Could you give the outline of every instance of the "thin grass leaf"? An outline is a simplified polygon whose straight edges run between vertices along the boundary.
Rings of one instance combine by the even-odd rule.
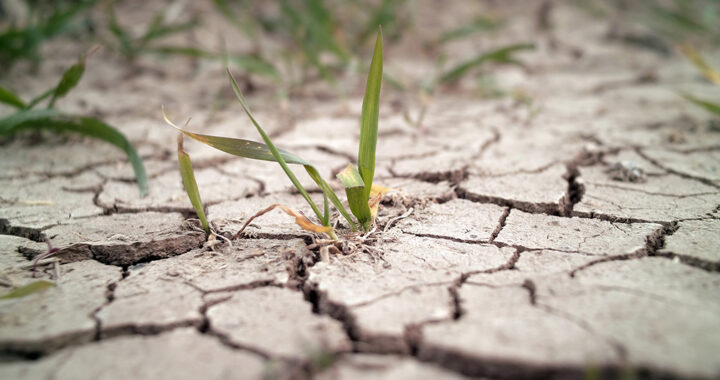
[[[163,117],[167,123],[190,138],[230,154],[241,157],[267,161],[278,162],[268,145],[248,140],[215,136],[199,134],[182,129],[169,120],[169,119],[163,108]],[[329,198],[343,216],[348,219],[352,229],[356,228],[354,223],[340,201],[326,182],[322,179],[317,170],[307,161],[292,153],[275,148],[280,154],[285,163],[303,165],[311,179],[313,179],[323,192],[325,203],[323,207],[325,210],[324,214],[315,213],[325,226],[329,224],[329,213],[326,198]],[[314,202],[309,204],[313,206]]]
[[[57,86],[53,92],[49,105],[50,108],[54,107],[56,100],[63,97],[73,88],[78,84],[84,74],[86,57],[82,57],[79,61],[66,70]]]
[[[368,202],[367,193],[365,189],[365,185],[363,179],[355,166],[349,163],[348,165],[344,170],[337,174],[337,178],[342,182],[345,188],[346,194],[351,211],[356,217],[363,228],[364,231],[368,231],[371,221],[371,211]]]
[[[0,86],[0,102],[14,107],[22,109],[26,107],[26,105],[16,94],[9,90],[4,87]]]
[[[162,111],[165,122],[187,136],[205,144],[227,153],[237,156],[242,157],[259,160],[277,162],[269,148],[264,144],[248,140],[208,135],[194,133],[179,127],[169,119],[163,107]],[[293,164],[309,165],[308,162],[290,152],[278,149],[285,162]]]
[[[689,101],[695,104],[716,115],[720,116],[720,104],[701,99],[685,93],[680,93],[680,95]]]
[[[46,109],[42,110],[22,110],[13,115],[0,120],[0,135],[10,135],[26,129],[44,129],[59,132],[72,132],[103,140],[123,150],[126,154],[133,168],[141,196],[146,196],[148,191],[147,176],[142,160],[124,135],[113,127],[96,118],[63,114],[53,109]]]
[[[9,293],[2,296],[0,296],[0,300],[7,299],[19,298],[24,297],[31,294],[42,291],[48,288],[56,286],[53,282],[42,280],[38,280],[40,281],[35,281],[29,284],[15,289]]]
[[[227,71],[235,94],[243,109],[255,127],[275,159],[281,166],[293,184],[310,205],[313,210],[319,219],[323,220],[324,216],[320,212],[317,206],[289,168],[280,152],[273,143],[254,117],[247,104],[232,73],[228,69]],[[304,164],[305,169],[327,197],[328,197],[338,210],[348,222],[354,231],[356,226],[340,201],[330,187],[321,177],[315,168],[309,164]]]
[[[378,128],[379,106],[379,100],[383,75],[383,58],[382,29],[379,29],[368,76],[362,108],[361,123],[360,142],[358,156],[358,164],[359,172],[362,177],[365,184],[366,200],[372,185],[375,168],[375,157]]]
[[[503,22],[488,18],[483,17],[479,17],[472,21],[471,23],[452,30],[443,34],[437,41],[437,42],[441,44],[466,37],[479,32],[493,30],[498,28],[503,25]]]
[[[505,63],[516,64],[520,64],[520,62],[512,57],[513,54],[519,51],[535,49],[533,44],[516,44],[491,51],[480,55],[474,58],[464,62],[456,66],[448,71],[439,78],[439,83],[451,83],[457,81],[469,71],[487,62]]]
[[[210,234],[210,229],[204,210],[197,183],[195,179],[194,172],[190,158],[183,148],[183,134],[180,132],[178,139],[178,162],[184,188],[199,219],[206,234]]]
[[[31,109],[41,102],[43,101],[54,94],[56,89],[54,86],[53,88],[49,89],[35,98],[30,101],[25,108],[27,109]]]

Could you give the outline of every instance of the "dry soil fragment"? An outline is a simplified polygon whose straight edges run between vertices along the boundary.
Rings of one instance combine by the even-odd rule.
[[[659,252],[659,254],[668,255],[677,255],[691,261],[696,261],[697,264],[708,269],[720,270],[720,220],[698,220],[696,221],[683,221],[678,224],[678,230],[670,236],[665,238],[665,245]]]
[[[358,254],[348,257],[341,256],[329,263],[321,262],[310,268],[309,282],[317,286],[317,290],[324,294],[326,301],[347,306],[353,306],[369,302],[391,294],[396,294],[403,289],[433,284],[450,283],[458,279],[461,274],[470,272],[496,269],[506,265],[516,252],[511,248],[501,248],[491,245],[462,243],[448,240],[422,237],[405,234],[392,235],[388,233],[386,237],[387,241],[378,247],[384,253],[380,259],[367,254]]]
[[[491,204],[481,204],[462,199],[456,199],[440,204],[431,204],[420,210],[415,211],[413,215],[398,222],[396,226],[406,233],[410,234],[448,238],[471,242],[489,241],[493,232],[498,226],[501,216],[505,212],[505,208]]]
[[[0,366],[0,377],[7,379],[27,380],[42,378],[51,378],[59,380],[84,380],[105,378],[159,379],[225,379],[241,377],[245,379],[263,379],[266,371],[265,361],[258,356],[245,351],[230,349],[222,344],[215,338],[201,334],[194,329],[179,329],[156,336],[138,336],[122,337],[67,349],[38,361],[16,362]]]
[[[122,269],[87,260],[61,266],[62,276],[55,287],[20,298],[0,301],[0,350],[21,353],[50,352],[67,345],[91,341],[95,335],[96,322],[93,318],[93,312],[106,303],[106,293],[110,284],[120,280]]]
[[[40,230],[49,226],[64,223],[74,223],[77,219],[103,214],[103,209],[93,204],[93,191],[100,183],[97,176],[93,174],[84,174],[71,179],[62,177],[46,179],[39,177],[8,179],[0,180],[0,223],[6,219],[7,228],[32,229],[38,231],[34,236],[25,236],[40,241]],[[15,234],[11,229],[2,233]],[[83,192],[73,191],[69,189],[83,189]],[[5,229],[0,225],[0,230]]]
[[[355,332],[365,350],[376,352],[394,352],[409,353],[410,349],[405,335],[407,328],[419,325],[426,322],[452,319],[454,311],[454,305],[452,297],[449,291],[450,284],[440,284],[431,286],[421,286],[403,289],[396,294],[388,296],[366,304],[356,306],[349,310],[353,317]]]
[[[688,153],[683,153],[667,150],[651,149],[647,149],[642,152],[663,167],[678,173],[704,179],[709,182],[713,183],[716,187],[720,187],[720,150],[703,151]]]
[[[205,240],[205,233],[181,229],[182,218],[180,214],[172,213],[144,212],[145,213],[118,214],[81,219],[70,225],[60,225],[45,230],[44,234],[50,238],[53,247],[60,249],[57,256],[70,261],[91,258],[107,264],[118,265],[128,265],[147,260],[170,257],[200,247]],[[45,252],[28,248],[24,250],[32,255]]]
[[[585,188],[585,192],[580,202],[573,207],[573,215],[594,216],[610,220],[645,220],[663,222],[670,222],[678,219],[703,217],[713,210],[720,201],[720,190],[710,186],[674,175],[651,176],[643,183],[632,183],[615,181],[609,178],[603,167],[598,166],[580,169]]]
[[[720,351],[720,338],[715,332],[720,331],[720,297],[720,279],[714,274],[661,258],[645,258],[638,260],[600,263],[577,273],[574,280],[537,282],[537,302],[583,323],[624,348],[627,362],[634,367],[649,368],[652,372],[668,373],[681,378],[716,377],[720,372],[720,365],[716,353]]]
[[[328,317],[312,313],[312,304],[304,300],[303,293],[285,288],[263,287],[254,289],[238,291],[228,300],[209,308],[207,313],[211,330],[228,338],[232,343],[259,351],[272,357],[302,361],[306,361],[318,352],[346,352],[352,347],[340,323]]]
[[[479,201],[498,203],[511,206],[533,212],[557,213],[562,212],[569,196],[567,195],[568,183],[565,177],[567,170],[564,164],[556,164],[538,173],[520,173],[486,177],[470,174],[468,179],[459,184],[460,191],[465,194],[468,199]]]
[[[480,273],[472,275],[467,279],[467,284],[488,285],[494,286],[501,285],[514,285],[521,286],[526,280],[537,281],[535,280],[571,273],[572,271],[598,259],[597,257],[575,253],[571,253],[549,250],[540,250],[536,251],[524,251],[519,253],[519,257],[512,270],[508,270],[491,273]]]
[[[70,141],[47,141],[34,145],[28,145],[21,139],[17,139],[14,143],[0,147],[0,154],[3,158],[2,163],[2,177],[19,177],[31,174],[46,174],[55,175],[72,174],[103,163],[125,161],[126,157],[123,151],[112,145],[103,142],[90,139]]]
[[[567,367],[585,368],[589,365],[599,365],[615,362],[620,358],[611,345],[569,320],[557,316],[530,304],[528,290],[518,287],[507,287],[493,288],[485,286],[466,285],[459,290],[460,301],[465,314],[457,321],[443,322],[425,326],[419,348],[419,357],[423,360],[437,362],[468,375],[477,376],[518,378],[563,371]]]
[[[631,224],[615,223],[595,219],[558,217],[541,214],[533,214],[512,210],[506,220],[505,225],[494,241],[501,243],[525,247],[531,249],[548,249],[567,252],[575,252],[593,255],[619,255],[636,253],[646,249],[648,241],[656,241],[662,230],[662,226],[658,224],[646,223],[635,223]]]
[[[330,368],[320,373],[315,379],[322,380],[346,380],[373,379],[386,380],[405,379],[428,380],[442,379],[455,380],[464,379],[465,377],[433,365],[421,362],[407,357],[395,356],[358,354],[344,356]]]

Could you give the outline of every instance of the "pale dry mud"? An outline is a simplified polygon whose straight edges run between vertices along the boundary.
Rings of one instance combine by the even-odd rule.
[[[675,94],[680,90],[720,96],[687,62],[607,38],[611,21],[591,17],[575,8],[555,4],[552,31],[537,32],[534,19],[538,2],[503,2],[490,10],[512,16],[503,32],[449,44],[449,56],[458,63],[475,51],[517,42],[534,41],[538,48],[522,55],[527,67],[497,67],[489,71],[501,89],[521,91],[532,99],[531,106],[509,97],[477,98],[472,79],[435,94],[419,126],[413,124],[422,109],[414,96],[385,87],[381,105],[376,182],[391,188],[381,207],[376,231],[360,246],[356,237],[337,250],[319,249],[320,237],[305,233],[279,209],[257,218],[232,245],[219,238],[209,241],[199,229],[175,165],[175,132],[160,121],[161,103],[176,121],[192,114],[191,130],[257,140],[252,126],[230,100],[222,68],[215,63],[144,58],[131,67],[108,51],[99,51],[91,60],[80,88],[60,102],[63,110],[99,114],[126,134],[144,158],[150,180],[150,196],[140,198],[129,162],[112,146],[74,136],[22,136],[0,144],[0,293],[42,278],[57,282],[55,287],[19,299],[0,299],[0,377],[9,379],[232,378],[352,379],[569,378],[633,376],[637,378],[719,378],[720,370],[720,136],[707,115]],[[256,91],[248,96],[256,115],[280,145],[317,164],[319,171],[342,193],[334,175],[355,159],[362,92],[361,84],[341,98],[323,86],[310,85],[290,100],[279,105],[271,84],[255,78]],[[218,232],[229,238],[256,212],[277,202],[313,214],[276,165],[236,158],[186,140],[210,221]],[[9,85],[30,96],[43,90],[42,78],[55,78],[85,47],[65,41],[47,47],[53,58],[41,64],[36,78],[16,75]],[[478,2],[421,2],[424,33],[436,33],[467,18],[482,5]],[[386,45],[386,70],[404,79],[425,77],[435,70],[412,43]],[[207,21],[191,38],[216,42],[217,28],[232,29],[223,19],[206,11]],[[121,7],[120,11],[144,21],[155,4]],[[59,252],[33,269],[33,258],[49,250],[46,241]],[[298,166],[297,174],[318,202],[322,197]],[[217,94],[224,94],[227,107],[215,107]]]

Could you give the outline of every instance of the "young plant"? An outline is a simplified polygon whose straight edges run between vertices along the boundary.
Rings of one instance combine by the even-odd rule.
[[[190,157],[184,150],[183,145],[183,134],[181,133],[178,137],[178,163],[184,187],[186,192],[206,234],[210,234],[210,229],[204,210],[197,183],[195,179],[194,173]]]
[[[38,4],[28,6],[29,16],[18,27],[17,20],[11,20],[9,27],[0,33],[0,65],[6,70],[15,63],[22,60],[28,60],[36,64],[41,60],[39,50],[44,42],[64,34],[70,33],[78,29],[78,24],[73,22],[79,15],[93,7],[99,0],[88,0],[84,1],[70,2],[68,5],[63,2],[51,2],[52,6],[44,7]]]
[[[185,22],[175,23],[168,23],[165,18],[165,13],[161,11],[156,14],[145,32],[139,36],[133,36],[129,30],[120,24],[115,13],[113,6],[108,7],[109,23],[109,30],[116,40],[116,50],[125,57],[128,61],[132,61],[142,54],[150,53],[161,54],[170,54],[183,55],[202,58],[210,54],[200,49],[188,46],[157,45],[155,41],[165,37],[192,29],[198,24],[198,20],[194,19]]]
[[[351,230],[356,230],[358,224],[367,232],[371,228],[373,213],[371,206],[376,207],[378,199],[371,199],[374,174],[379,111],[379,97],[381,88],[383,59],[382,54],[382,32],[378,31],[373,57],[368,76],[362,110],[360,143],[358,155],[359,169],[350,164],[338,177],[345,187],[351,211],[357,220],[357,225],[335,193],[313,165],[296,155],[277,148],[252,113],[233,76],[228,69],[230,82],[241,106],[262,138],[264,143],[232,138],[197,134],[178,127],[165,118],[168,123],[189,137],[220,150],[237,156],[259,160],[273,161],[279,164],[290,180],[310,206],[323,227],[317,226],[312,223],[308,224],[302,215],[284,206],[273,205],[257,214],[254,218],[277,207],[294,216],[301,227],[316,232],[326,232],[333,240],[337,237],[330,223],[328,199],[348,223]],[[308,193],[287,164],[302,165],[323,193],[323,212],[310,197]]]
[[[16,109],[16,113],[0,119],[0,135],[12,135],[24,130],[33,129],[43,129],[58,132],[73,132],[105,141],[118,147],[126,153],[135,173],[137,183],[142,197],[147,194],[148,189],[146,172],[142,161],[134,148],[121,132],[97,118],[63,113],[54,108],[56,101],[69,93],[81,79],[84,73],[87,55],[83,57],[66,71],[57,85],[49,89],[29,102],[25,102],[13,92],[0,86],[0,102]],[[34,107],[50,97],[47,108],[41,109],[35,109]]]

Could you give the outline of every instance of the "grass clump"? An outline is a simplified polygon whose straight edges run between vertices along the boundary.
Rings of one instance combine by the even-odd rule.
[[[277,162],[293,184],[310,206],[320,224],[313,223],[303,215],[284,205],[273,205],[253,216],[251,220],[275,208],[279,208],[296,218],[296,222],[303,228],[310,231],[327,233],[332,239],[338,239],[330,220],[329,204],[330,202],[347,222],[350,229],[356,231],[359,227],[366,232],[371,229],[378,202],[377,187],[373,192],[373,184],[379,112],[379,99],[381,87],[383,62],[382,32],[378,31],[372,62],[370,66],[362,109],[361,134],[358,156],[358,167],[350,165],[337,176],[345,187],[348,203],[354,219],[329,185],[320,175],[317,169],[310,163],[295,154],[277,148],[252,113],[232,73],[228,70],[228,75],[233,89],[241,106],[263,140],[263,143],[247,140],[198,134],[184,130],[171,123],[166,117],[167,122],[187,136],[222,151],[238,156],[252,159]],[[323,195],[323,203],[322,208],[317,205],[289,167],[289,164],[302,165],[308,174],[321,190]],[[191,184],[188,194],[193,199]],[[242,228],[235,236],[241,234]]]
[[[14,108],[16,112],[0,120],[0,136],[9,136],[25,130],[48,130],[56,132],[68,132],[77,133],[108,142],[116,146],[124,151],[132,165],[141,196],[145,196],[148,191],[147,176],[142,160],[134,148],[122,133],[113,127],[99,119],[80,115],[73,115],[64,113],[55,109],[55,103],[61,98],[67,95],[79,82],[84,74],[87,54],[76,63],[66,70],[58,84],[28,102],[22,100],[19,96],[9,89],[0,86],[0,102]],[[39,104],[48,99],[47,107],[43,108],[34,108]]]
[[[62,35],[66,35],[83,29],[83,24],[75,22],[79,17],[94,6],[99,0],[87,0],[85,1],[55,1],[46,3],[37,1],[27,5],[24,9],[27,14],[22,20],[15,19],[13,15],[5,15],[0,12],[0,50],[0,65],[6,70],[19,61],[29,61],[36,65],[41,61],[40,48],[45,42]]]

